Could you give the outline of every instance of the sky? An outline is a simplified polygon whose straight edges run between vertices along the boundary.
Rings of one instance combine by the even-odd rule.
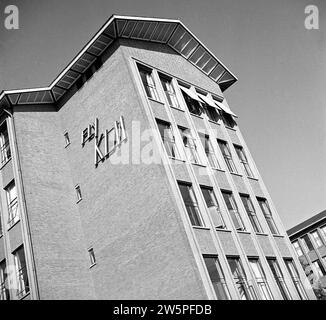
[[[286,229],[326,209],[326,105],[326,1],[320,0],[130,0],[0,0],[0,90],[48,86],[112,14],[131,15],[180,19],[240,80],[224,92],[229,105],[239,117],[238,124]],[[19,8],[19,30],[8,30],[4,27],[5,7],[11,3]],[[319,8],[319,30],[305,30],[305,7],[311,4]]]

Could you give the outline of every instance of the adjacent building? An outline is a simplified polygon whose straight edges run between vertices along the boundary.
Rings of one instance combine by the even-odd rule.
[[[320,286],[326,288],[326,215],[326,209],[290,229],[287,232],[301,264],[309,280],[313,284],[320,280]]]
[[[1,118],[0,144],[1,156],[0,182],[1,216],[0,251],[0,299],[265,299],[316,299],[306,277],[238,126],[239,121],[225,99],[224,91],[238,79],[181,21],[168,19],[112,16],[82,50],[48,87],[3,91],[0,96]]]

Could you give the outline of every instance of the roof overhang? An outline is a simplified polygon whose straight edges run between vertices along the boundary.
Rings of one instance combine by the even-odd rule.
[[[8,108],[15,105],[38,104],[52,104],[58,102],[69,90],[73,85],[94,63],[116,39],[123,38],[140,40],[166,44],[186,59],[219,85],[222,92],[238,80],[218,59],[181,21],[177,20],[113,15],[59,75],[48,87],[28,89],[2,91],[0,95],[0,108]]]

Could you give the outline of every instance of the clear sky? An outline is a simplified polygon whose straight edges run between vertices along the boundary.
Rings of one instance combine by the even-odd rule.
[[[326,116],[325,112],[326,96],[326,0],[149,0],[0,0],[0,90],[49,85],[52,81],[112,14],[150,16],[180,19],[240,80],[225,92],[229,105],[239,116],[239,125],[260,172],[277,208],[285,227],[289,228],[326,208]],[[17,5],[20,11],[20,29],[7,31],[4,27],[4,8],[10,4]],[[319,8],[319,30],[305,30],[305,6],[313,4]]]

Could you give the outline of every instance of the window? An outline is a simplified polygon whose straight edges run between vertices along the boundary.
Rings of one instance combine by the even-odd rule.
[[[162,85],[163,89],[165,93],[166,98],[170,107],[174,107],[180,109],[180,106],[178,102],[174,88],[172,82],[172,80],[162,76],[160,76],[160,78]]]
[[[234,128],[235,124],[236,124],[232,116],[229,114],[223,111],[221,112],[221,116],[226,127],[233,128]]]
[[[301,249],[300,245],[298,241],[294,241],[296,242],[293,242],[293,246],[298,256],[299,257],[303,255],[303,253]]]
[[[221,140],[217,140],[223,156],[229,171],[233,173],[237,173],[236,167],[235,167],[230,150],[228,146],[227,142]]]
[[[205,112],[209,120],[213,121],[214,122],[218,122],[219,118],[219,115],[216,109],[216,108],[213,107],[207,104],[204,105]]]
[[[252,299],[248,286],[247,279],[240,260],[238,257],[227,257],[228,262],[237,288],[239,292],[241,301],[242,300],[250,300]]]
[[[304,247],[306,252],[308,253],[309,251],[313,251],[314,249],[313,245],[308,234],[304,235],[301,239],[302,239],[302,243]]]
[[[12,183],[10,183],[6,189],[7,200],[8,208],[8,225],[11,226],[17,222],[18,220],[19,222],[19,212],[17,196],[17,192],[14,180]]]
[[[64,134],[65,142],[65,146],[68,146],[70,144],[70,140],[68,132],[65,132]]]
[[[292,259],[284,259],[286,265],[289,273],[295,286],[299,296],[301,300],[306,300],[307,298],[306,294],[304,290],[301,282],[296,268],[294,264]]]
[[[159,100],[158,97],[157,91],[153,77],[153,74],[151,70],[147,68],[138,66],[142,82],[148,98],[154,99],[155,100]]]
[[[311,234],[317,248],[323,246],[323,243],[319,235],[317,230],[311,233]]]
[[[182,86],[180,86],[180,88],[182,91],[183,96],[189,112],[195,115],[201,116],[203,112],[202,106],[201,105],[201,101],[197,94],[192,91],[189,89]]]
[[[254,230],[256,233],[260,233],[262,232],[262,228],[261,227],[258,219],[254,208],[251,200],[249,196],[247,195],[240,195],[242,201],[248,216],[250,220]]]
[[[263,213],[270,230],[272,234],[278,234],[278,230],[274,221],[270,208],[266,199],[262,198],[257,198],[258,202]]]
[[[179,127],[179,129],[182,139],[183,144],[185,148],[186,155],[189,161],[196,164],[199,163],[199,159],[197,149],[196,142],[194,138],[192,137],[191,132],[189,129]]]
[[[93,248],[89,248],[88,251],[90,259],[90,264],[91,262],[90,267],[91,267],[96,264],[96,260],[94,250]]]
[[[11,158],[11,153],[9,141],[8,133],[5,123],[0,129],[0,161],[1,161],[0,165],[1,167],[8,162]]]
[[[209,164],[214,168],[220,168],[220,166],[217,159],[209,138],[209,136],[201,133],[199,133],[200,138],[205,151],[205,153],[208,159]]]
[[[4,259],[0,264],[0,300],[10,300],[10,298],[8,286],[8,282],[6,268],[6,263]]]
[[[317,260],[313,262],[313,265],[316,271],[317,271],[317,275],[320,277],[324,276],[325,274],[326,276],[326,273],[324,268],[322,264],[319,260]]]
[[[172,132],[171,126],[169,123],[156,119],[157,123],[160,134],[166,151],[169,157],[175,158],[179,157],[178,154],[175,142],[175,138]]]
[[[289,300],[292,298],[291,297],[285,282],[284,279],[283,274],[276,259],[274,258],[267,258],[268,263],[273,274],[275,280],[281,293],[284,300]]]
[[[222,194],[227,207],[230,215],[234,224],[235,228],[238,230],[245,230],[245,228],[238,210],[236,203],[232,194],[233,193],[225,192],[227,191],[222,191]]]
[[[14,257],[17,285],[17,296],[20,297],[24,296],[25,294],[29,292],[29,284],[26,265],[25,255],[23,246],[22,246],[13,253]]]
[[[202,226],[202,221],[200,212],[198,207],[197,200],[193,191],[193,189],[191,185],[178,182],[180,183],[178,183],[181,194],[188,213],[188,215],[193,226]]]
[[[217,200],[215,196],[215,194],[212,188],[201,186],[201,190],[207,206],[210,212],[212,219],[214,223],[215,227],[221,228],[225,228],[225,224],[223,220]]]
[[[249,258],[248,260],[251,267],[251,269],[255,277],[262,300],[271,300],[273,299],[268,285],[266,280],[265,275],[258,258]]]
[[[228,290],[224,276],[224,275],[217,257],[212,257],[204,256],[204,258],[205,264],[211,280],[213,286],[218,300],[230,300],[230,296]]]
[[[77,201],[77,203],[82,200],[82,198],[81,189],[79,185],[77,185],[75,186]]]
[[[241,164],[245,173],[248,177],[253,177],[253,174],[247,160],[246,156],[242,147],[240,146],[235,145],[235,149],[238,156]]]
[[[321,233],[323,236],[325,243],[326,241],[326,225],[320,228]]]

